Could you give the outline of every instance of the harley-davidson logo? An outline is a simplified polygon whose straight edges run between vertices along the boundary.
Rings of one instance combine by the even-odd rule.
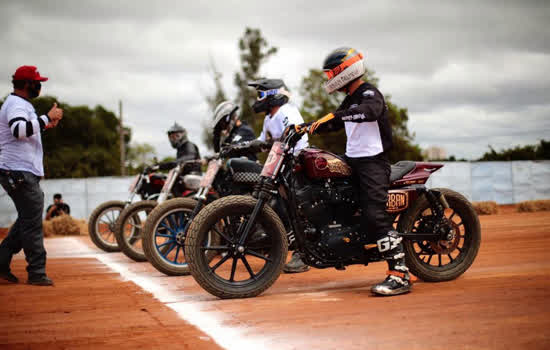
[[[388,194],[388,198],[386,206],[386,210],[391,213],[396,212],[402,211],[408,207],[408,193],[406,192],[391,192]]]

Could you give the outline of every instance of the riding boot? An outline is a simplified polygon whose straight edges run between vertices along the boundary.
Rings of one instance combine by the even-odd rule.
[[[288,263],[284,265],[283,271],[286,273],[299,273],[308,271],[311,268],[303,262],[301,258],[299,253],[296,251],[294,251],[291,259]]]
[[[388,296],[402,294],[410,292],[412,285],[410,279],[409,270],[405,264],[405,255],[403,251],[402,239],[396,231],[391,231],[377,241],[377,246],[379,251],[388,264],[387,278],[382,282],[372,287],[371,291],[376,294]]]

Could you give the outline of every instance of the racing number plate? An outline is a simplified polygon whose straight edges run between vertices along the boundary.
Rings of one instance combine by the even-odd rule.
[[[272,177],[276,174],[281,163],[284,151],[282,143],[277,141],[273,145],[267,158],[261,173],[261,176],[268,177]]]
[[[131,193],[134,192],[134,191],[139,180],[141,175],[137,175],[134,179],[129,188],[129,192]]]
[[[218,160],[211,160],[208,165],[206,173],[201,180],[199,187],[210,187],[213,182],[217,174],[221,164],[222,163]]]
[[[387,212],[393,213],[401,211],[408,207],[408,192],[394,191],[389,191],[388,196],[386,207]]]
[[[178,167],[174,168],[169,172],[165,182],[161,190],[161,193],[167,193],[171,191],[171,185],[172,179],[175,175],[175,173],[177,168]]]

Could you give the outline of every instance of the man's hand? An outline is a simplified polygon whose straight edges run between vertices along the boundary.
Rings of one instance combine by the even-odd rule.
[[[322,124],[334,119],[334,114],[330,113],[321,118],[313,123],[312,123],[308,130],[309,135],[310,134],[313,134],[318,127]]]
[[[54,125],[50,127],[55,127],[62,118],[63,116],[63,111],[62,109],[57,107],[57,103],[54,103],[53,107],[50,110],[47,114],[51,122],[47,125],[49,126],[49,124],[53,124]]]

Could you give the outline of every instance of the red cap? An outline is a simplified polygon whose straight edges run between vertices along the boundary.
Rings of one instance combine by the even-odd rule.
[[[35,66],[22,66],[18,68],[13,76],[13,80],[25,80],[42,81],[46,81],[49,79],[46,77],[40,76],[40,75]]]

